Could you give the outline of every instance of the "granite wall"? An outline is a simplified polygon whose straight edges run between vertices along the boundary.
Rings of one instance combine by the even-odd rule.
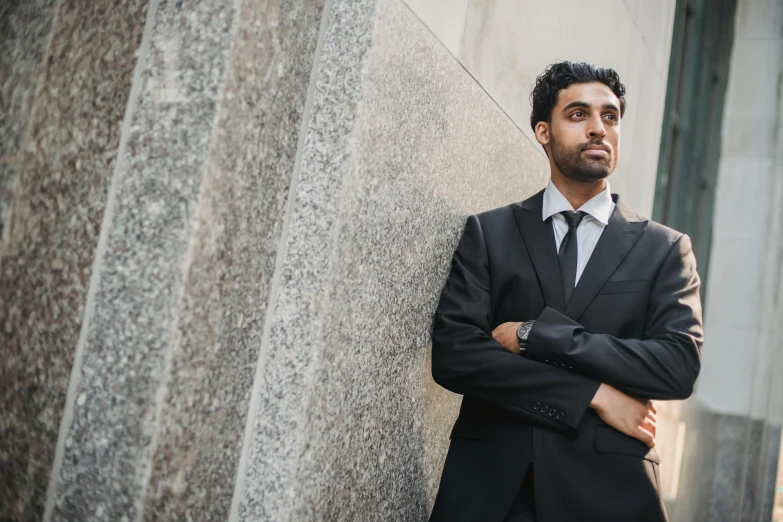
[[[545,163],[508,117],[399,0],[333,2],[314,81],[312,112],[306,123],[301,162],[292,197],[285,250],[281,252],[276,294],[262,346],[232,520],[425,520],[433,500],[459,399],[431,382],[428,361],[430,320],[466,215],[519,200],[545,184]]]
[[[123,134],[81,339],[76,348],[76,361],[47,506],[46,520],[220,520],[228,515],[271,281],[323,6],[320,2],[249,1],[233,3],[215,0],[195,3],[153,2],[141,48],[139,71]]]
[[[40,520],[81,325],[97,244],[120,137],[120,123],[125,110],[145,16],[146,0],[97,0],[93,2],[13,1],[0,5],[0,72],[2,117],[0,121],[0,266],[0,481],[0,518],[11,520]]]
[[[12,192],[11,184],[20,165],[17,159],[23,135],[27,129],[36,92],[36,80],[39,76],[44,54],[48,49],[49,37],[51,33],[55,2],[51,0],[26,1],[22,0],[7,0],[0,5],[0,49],[4,50],[0,58],[0,150],[0,241],[6,242],[8,215]]]

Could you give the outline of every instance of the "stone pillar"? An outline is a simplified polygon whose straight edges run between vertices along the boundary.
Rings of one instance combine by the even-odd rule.
[[[321,3],[256,0],[181,2],[152,0],[139,55],[139,63],[121,141],[73,375],[47,505],[46,520],[221,520],[228,514],[270,286],[322,10]]]
[[[55,0],[41,0],[29,2],[7,0],[0,5],[0,49],[4,50],[0,58],[0,87],[2,94],[0,109],[4,118],[0,121],[0,241],[5,242],[8,231],[7,227],[12,193],[11,187],[17,170],[21,167],[21,163],[17,160],[23,136],[27,128],[35,98],[37,80],[41,77],[42,58],[48,49],[55,9]]]
[[[120,136],[120,123],[125,110],[145,16],[146,0],[73,2],[4,0],[0,7],[0,173],[0,391],[0,520],[41,520],[60,425],[105,205]]]
[[[519,129],[407,7],[399,0],[343,0],[331,2],[324,16],[323,40],[314,72],[311,110],[304,123],[301,157],[292,194],[267,323],[262,343],[231,520],[425,520],[434,498],[459,398],[432,383],[428,363],[430,321],[467,215],[519,200],[544,186],[547,173],[543,159]]]

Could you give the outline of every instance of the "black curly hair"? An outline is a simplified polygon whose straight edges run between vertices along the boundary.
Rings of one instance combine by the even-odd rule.
[[[603,68],[587,62],[575,63],[567,61],[550,64],[543,73],[537,77],[535,86],[530,96],[532,107],[530,119],[531,128],[535,131],[536,124],[540,121],[550,122],[551,112],[556,103],[559,91],[566,88],[575,83],[586,83],[599,82],[607,85],[618,98],[620,102],[620,115],[623,116],[626,107],[625,96],[626,89],[620,80],[618,73],[610,68]]]

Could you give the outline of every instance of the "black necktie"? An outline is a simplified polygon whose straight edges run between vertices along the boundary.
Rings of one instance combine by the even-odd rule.
[[[564,303],[567,304],[570,298],[576,284],[577,258],[578,249],[577,244],[577,228],[586,214],[585,212],[567,211],[563,211],[562,214],[568,224],[569,228],[560,245],[558,253],[561,275],[564,291]]]

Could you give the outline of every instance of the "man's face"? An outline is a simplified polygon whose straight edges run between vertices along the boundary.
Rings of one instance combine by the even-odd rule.
[[[574,84],[559,92],[557,102],[552,110],[550,123],[539,122],[536,128],[536,137],[540,144],[549,146],[547,150],[552,161],[561,173],[572,180],[584,182],[594,182],[604,179],[615,169],[619,155],[620,129],[620,101],[609,87],[599,82]]]

